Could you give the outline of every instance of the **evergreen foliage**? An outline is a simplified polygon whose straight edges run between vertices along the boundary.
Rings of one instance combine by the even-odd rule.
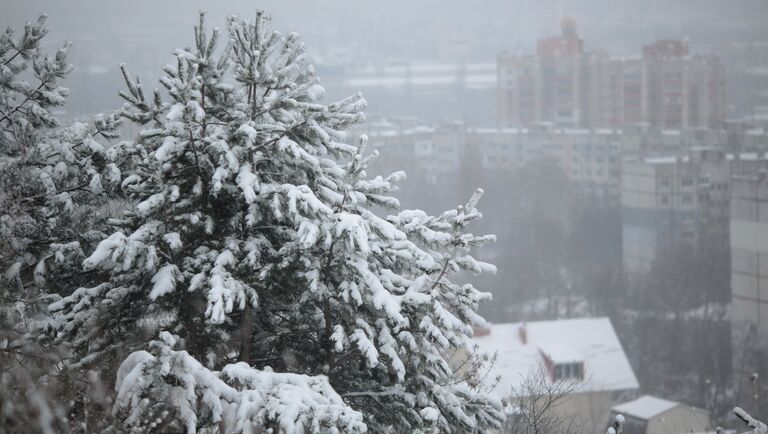
[[[12,431],[64,429],[66,422],[61,406],[51,406],[49,400],[57,398],[58,382],[78,381],[77,376],[58,375],[55,380],[50,374],[57,368],[63,354],[61,348],[47,346],[37,338],[50,321],[45,306],[83,277],[79,265],[85,252],[104,237],[99,232],[95,211],[104,204],[112,187],[120,178],[120,170],[110,159],[107,142],[115,138],[119,120],[116,115],[98,115],[89,123],[77,122],[63,127],[52,111],[65,103],[69,91],[59,84],[73,70],[67,59],[70,44],[66,43],[52,55],[40,47],[48,31],[44,14],[35,21],[27,23],[19,35],[9,28],[0,37],[0,272],[0,375],[0,426]]]
[[[359,94],[327,105],[320,102],[324,94],[298,35],[270,31],[268,16],[258,12],[255,19],[229,18],[224,49],[220,49],[220,31],[208,32],[201,13],[193,47],[174,51],[175,63],[163,68],[162,88],[148,95],[141,82],[122,67],[127,88],[122,116],[142,126],[136,138],[108,149],[114,161],[121,161],[121,191],[133,205],[108,224],[114,228],[81,263],[87,282],[51,305],[53,342],[72,351],[70,368],[106,372],[125,359],[116,373],[118,397],[113,410],[124,428],[137,428],[161,415],[161,423],[188,431],[258,432],[267,428],[290,432],[487,432],[499,427],[503,418],[499,403],[477,392],[451,370],[447,354],[461,346],[483,320],[476,313],[478,302],[490,297],[469,284],[455,284],[450,278],[461,272],[495,272],[494,266],[475,260],[468,252],[495,239],[470,233],[466,227],[482,216],[475,207],[483,191],[478,190],[466,205],[433,217],[419,210],[396,211],[399,203],[392,195],[403,172],[370,178],[367,167],[377,154],[365,154],[365,140],[358,146],[344,144],[347,128],[364,120],[365,100]],[[288,430],[285,420],[293,420],[301,429]]]

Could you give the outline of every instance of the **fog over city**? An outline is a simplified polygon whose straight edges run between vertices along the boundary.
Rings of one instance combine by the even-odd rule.
[[[232,1],[217,3],[196,0],[189,2],[142,0],[115,4],[88,0],[69,3],[34,0],[6,3],[0,22],[4,27],[25,21],[41,12],[50,14],[50,29],[57,37],[45,42],[52,45],[57,40],[71,40],[73,44],[71,59],[77,66],[68,83],[72,91],[71,110],[87,113],[109,109],[121,103],[114,89],[120,85],[119,64],[125,63],[148,80],[156,79],[171,50],[189,45],[190,11],[207,10],[212,24],[224,28],[224,17],[235,13],[248,17],[255,8],[263,8],[272,14],[276,28],[300,33],[306,40],[309,53],[318,67],[328,67],[321,78],[331,96],[346,95],[350,89],[330,85],[333,80],[380,74],[361,74],[364,67],[380,70],[387,66],[422,63],[455,66],[461,62],[489,65],[481,71],[494,76],[496,56],[504,51],[534,54],[537,39],[558,34],[562,18],[573,18],[587,49],[622,56],[638,55],[642,46],[661,38],[683,38],[689,41],[694,52],[714,52],[736,63],[744,61],[732,45],[758,43],[766,39],[768,31],[765,21],[768,5],[759,0],[741,0],[734,4],[715,0],[631,1],[542,1],[524,0],[448,1],[426,0],[411,2],[398,0],[384,2],[334,1],[327,4],[297,0],[260,2]],[[448,121],[467,118],[481,124],[493,124],[495,120],[495,92],[478,88],[472,98],[486,107],[464,106],[450,96],[433,97],[432,105],[402,105],[382,90],[358,85],[368,100],[371,113],[387,115],[417,115],[429,121]],[[736,114],[748,114],[749,107],[733,107]]]
[[[3,0],[0,9],[0,52],[0,432],[549,433],[768,433],[768,341],[768,3],[764,0],[364,0],[186,1]]]

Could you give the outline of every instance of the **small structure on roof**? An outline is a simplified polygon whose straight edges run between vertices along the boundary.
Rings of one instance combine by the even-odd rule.
[[[609,318],[582,318],[574,319],[491,325],[475,333],[472,342],[481,353],[496,354],[496,360],[486,378],[499,378],[499,383],[491,393],[502,400],[509,397],[513,389],[519,391],[523,389],[525,380],[543,368],[548,376],[547,381],[554,382],[565,381],[573,383],[573,391],[556,407],[560,419],[569,421],[570,425],[561,432],[603,432],[611,407],[621,400],[635,395],[639,387],[636,377]]]
[[[706,432],[711,429],[710,414],[706,410],[685,404],[648,395],[644,395],[634,400],[617,405],[611,409],[612,417],[621,413],[625,419],[624,434],[680,434],[696,432]]]

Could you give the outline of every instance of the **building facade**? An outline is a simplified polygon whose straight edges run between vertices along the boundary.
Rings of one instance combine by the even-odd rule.
[[[732,316],[735,321],[747,321],[764,329],[768,328],[768,179],[764,172],[734,177],[731,190],[730,242],[731,246],[731,256]]]
[[[555,128],[551,125],[540,125],[527,128],[469,128],[459,123],[436,126],[383,124],[374,124],[366,130],[373,147],[382,149],[385,159],[394,160],[392,165],[418,162],[420,172],[430,184],[436,184],[442,179],[455,176],[463,167],[475,165],[482,169],[499,170],[516,170],[537,159],[549,159],[555,162],[583,193],[618,205],[621,154],[626,138],[620,131],[607,129],[592,130]],[[642,141],[633,138],[632,147]]]
[[[743,402],[756,417],[766,417],[766,406],[768,402],[768,389],[760,379],[768,374],[768,176],[764,172],[735,176],[732,181],[731,196],[730,236],[731,258],[731,327],[733,355],[733,370],[734,388],[739,402]]]
[[[650,270],[658,256],[665,248],[689,241],[694,247],[701,241],[727,243],[729,228],[729,189],[732,175],[758,172],[768,168],[768,156],[763,153],[727,153],[721,149],[706,147],[690,149],[687,153],[660,157],[627,157],[623,159],[621,173],[622,241],[624,272],[630,277],[642,275]],[[723,255],[727,254],[727,244],[722,245]]]
[[[572,21],[563,21],[561,36],[540,40],[535,55],[502,53],[498,58],[497,99],[499,123],[504,126],[524,126],[539,122],[550,122],[567,127],[592,128],[616,128],[643,123],[659,129],[677,129],[720,126],[725,117],[725,73],[719,57],[713,54],[691,54],[686,42],[678,40],[662,40],[643,47],[642,56],[625,58],[610,56],[604,52],[586,52]]]

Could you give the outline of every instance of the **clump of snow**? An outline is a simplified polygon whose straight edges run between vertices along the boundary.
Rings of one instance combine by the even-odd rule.
[[[181,279],[181,273],[176,265],[172,264],[167,264],[158,270],[150,281],[154,284],[149,294],[149,299],[154,300],[175,290],[177,280]]]
[[[430,407],[426,407],[419,412],[421,416],[425,421],[430,422],[435,422],[439,419],[440,413],[437,409]]]
[[[220,372],[207,369],[186,352],[173,350],[177,338],[164,331],[151,345],[151,350],[134,352],[125,359],[118,370],[116,384],[117,397],[112,412],[121,420],[126,428],[139,429],[146,423],[147,417],[157,413],[158,406],[173,410],[180,428],[191,434],[205,428],[227,432],[259,432],[266,427],[272,427],[283,434],[299,434],[308,432],[350,434],[365,433],[367,429],[361,413],[350,408],[328,383],[325,377],[255,370],[243,362],[225,366]]]

